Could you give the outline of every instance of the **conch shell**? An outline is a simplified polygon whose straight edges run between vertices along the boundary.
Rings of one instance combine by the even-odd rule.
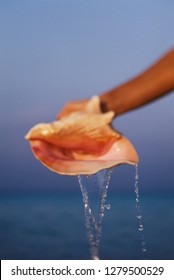
[[[75,111],[49,124],[43,123],[36,125],[29,131],[25,137],[30,143],[34,156],[50,169],[60,174],[68,175],[93,174],[102,169],[109,168],[115,165],[126,163],[131,164],[136,164],[139,160],[136,151],[130,141],[116,131],[112,129],[111,124],[114,114],[112,111],[105,113],[101,112],[100,107],[99,98],[94,95],[86,104],[83,110]]]

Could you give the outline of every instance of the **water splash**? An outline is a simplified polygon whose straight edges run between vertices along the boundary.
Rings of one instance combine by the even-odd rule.
[[[107,196],[107,192],[112,171],[112,167],[108,169],[102,170],[93,175],[88,176],[84,175],[78,175],[78,179],[82,194],[83,198],[84,207],[85,215],[85,223],[87,231],[87,236],[89,241],[91,254],[91,259],[95,260],[99,259],[99,245],[101,237],[102,227],[102,221],[104,214],[105,209],[111,209],[111,204],[105,204]]]
[[[135,186],[136,202],[136,217],[138,221],[138,231],[139,229],[141,236],[140,234],[141,244],[141,250],[143,254],[145,254],[147,250],[147,249],[144,233],[144,227],[142,214],[140,205],[139,188],[139,177],[138,168],[138,164],[136,164],[135,167]]]

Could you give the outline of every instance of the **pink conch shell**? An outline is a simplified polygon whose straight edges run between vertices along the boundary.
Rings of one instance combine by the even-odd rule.
[[[138,156],[132,144],[123,136],[111,128],[110,124],[113,118],[114,114],[113,112],[103,113],[100,111],[99,100],[98,96],[94,96],[86,105],[83,111],[75,111],[60,119],[49,124],[39,124],[34,126],[28,133],[25,138],[30,142],[35,157],[50,169],[60,174],[70,175],[85,174],[93,174],[102,169],[108,168],[116,165],[125,163],[134,164],[138,163]]]

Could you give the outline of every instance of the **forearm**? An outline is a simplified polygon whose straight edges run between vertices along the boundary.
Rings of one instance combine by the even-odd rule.
[[[123,113],[139,107],[144,105],[166,94],[174,89],[174,49],[173,49],[144,72],[138,76],[133,79],[114,89],[108,92],[101,95],[100,98],[102,107],[104,111],[113,110],[115,113],[115,117]]]

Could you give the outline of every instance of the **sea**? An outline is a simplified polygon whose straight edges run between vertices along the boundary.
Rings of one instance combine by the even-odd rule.
[[[84,220],[84,208],[81,194],[79,189],[79,192],[71,193],[61,192],[51,193],[6,193],[0,194],[0,259],[7,260],[77,260],[85,260],[90,259],[90,253]],[[138,225],[136,204],[134,192],[128,194],[115,192],[108,195],[107,201],[111,206],[109,210],[105,209],[102,225],[102,234],[100,242],[99,251],[100,259],[112,260],[167,259],[174,259],[174,195],[170,194],[149,194],[141,195],[140,200],[140,204],[142,216],[143,231],[138,231]],[[142,252],[142,234],[146,244],[146,252]]]

